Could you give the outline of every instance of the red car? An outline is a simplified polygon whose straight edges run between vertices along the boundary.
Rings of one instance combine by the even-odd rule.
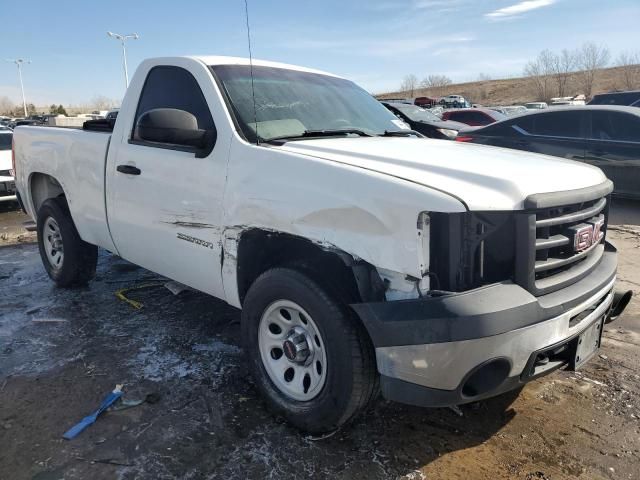
[[[430,108],[436,105],[437,104],[437,100],[429,97],[426,97],[422,96],[424,97],[419,97],[415,98],[414,103],[417,106],[425,108]]]
[[[506,116],[494,110],[482,108],[467,108],[465,109],[456,109],[446,110],[442,115],[442,120],[450,120],[463,123],[472,126],[484,126],[507,118]]]

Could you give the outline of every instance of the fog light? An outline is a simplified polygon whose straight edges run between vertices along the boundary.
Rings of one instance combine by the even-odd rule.
[[[489,361],[476,368],[473,372],[467,379],[462,388],[462,395],[466,397],[475,397],[484,394],[493,390],[502,384],[507,377],[511,369],[511,364],[506,358],[498,358]]]

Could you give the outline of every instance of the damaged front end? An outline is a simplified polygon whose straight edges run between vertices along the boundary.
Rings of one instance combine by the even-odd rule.
[[[423,251],[423,279],[417,279],[378,270],[386,285],[385,301],[356,304],[352,305],[368,331],[375,347],[383,394],[389,399],[424,406],[441,406],[465,403],[493,396],[561,367],[578,368],[599,348],[603,322],[615,320],[628,304],[632,292],[614,292],[618,252],[606,238],[607,199],[594,198],[566,205],[505,212],[430,213],[417,223],[429,240]],[[592,224],[599,226],[586,246],[575,247],[572,232],[584,232]],[[586,351],[583,342],[592,345]]]

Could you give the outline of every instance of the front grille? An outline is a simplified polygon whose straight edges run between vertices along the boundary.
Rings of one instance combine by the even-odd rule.
[[[491,283],[512,281],[538,297],[561,289],[581,280],[597,267],[605,253],[605,240],[610,199],[613,184],[608,180],[599,185],[581,189],[530,195],[525,199],[523,211],[481,211],[454,213],[430,212],[430,243],[429,274],[432,288],[436,290],[462,292]],[[601,234],[594,242],[592,235],[587,243],[584,234],[599,230]]]
[[[527,279],[529,290],[536,295],[542,295],[565,287],[581,279],[597,266],[604,253],[604,240],[606,233],[609,202],[607,196],[580,203],[535,210],[530,217],[530,234],[533,238],[528,242],[533,251],[529,256]]]

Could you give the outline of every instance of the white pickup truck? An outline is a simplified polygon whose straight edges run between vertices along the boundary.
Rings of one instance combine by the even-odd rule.
[[[227,57],[179,57],[148,59],[137,69],[116,120],[89,121],[83,130],[24,126],[15,129],[15,168],[19,197],[27,213],[37,221],[40,254],[49,276],[62,288],[87,283],[95,273],[98,247],[241,308],[243,334],[248,361],[258,387],[273,408],[299,428],[316,433],[334,429],[358,414],[380,391],[388,399],[423,406],[457,405],[497,395],[559,367],[578,368],[598,349],[603,322],[621,314],[631,294],[615,294],[616,250],[606,238],[611,183],[597,167],[511,150],[420,138],[360,87],[339,76],[289,65]]]

